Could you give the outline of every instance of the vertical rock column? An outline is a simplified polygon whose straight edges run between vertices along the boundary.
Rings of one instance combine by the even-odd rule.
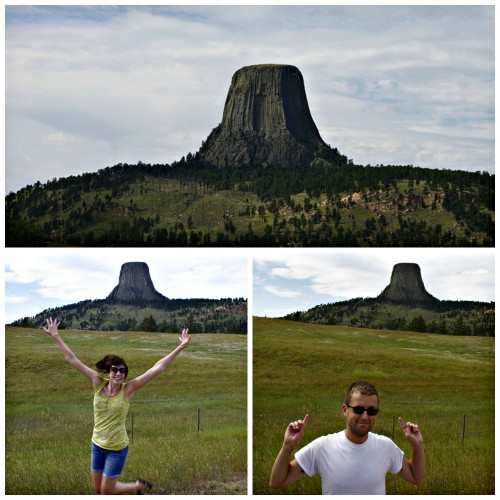
[[[269,165],[281,167],[306,165],[314,159],[316,153],[328,146],[324,143],[312,118],[308,104],[302,75],[296,67],[288,65],[265,64],[243,67],[234,74],[226,101],[221,124],[213,130],[200,151],[200,157],[206,163],[219,167]]]
[[[118,284],[107,298],[108,300],[127,301],[134,301],[138,300],[147,301],[152,301],[166,298],[156,290],[150,276],[149,268],[146,263],[140,262],[130,262],[122,265]]]
[[[426,291],[421,275],[420,267],[414,263],[399,263],[394,266],[391,277],[390,283],[377,298],[400,302],[425,302],[438,300]]]

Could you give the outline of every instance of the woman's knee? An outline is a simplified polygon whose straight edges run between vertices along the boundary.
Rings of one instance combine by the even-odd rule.
[[[101,494],[102,474],[103,473],[100,473],[92,472],[92,479],[93,487],[95,494]]]
[[[108,495],[115,494],[116,486],[118,479],[113,478],[109,478],[103,477],[103,478],[102,482],[100,486],[100,490],[99,494],[104,495]]]

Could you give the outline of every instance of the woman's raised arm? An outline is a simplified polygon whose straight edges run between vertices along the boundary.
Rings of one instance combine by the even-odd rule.
[[[191,336],[189,334],[188,329],[183,329],[180,339],[180,344],[169,354],[160,360],[151,368],[143,374],[127,383],[126,390],[127,398],[130,402],[135,391],[141,388],[164,371],[167,367],[179,354],[182,350],[186,348],[191,340]]]
[[[60,337],[58,331],[58,327],[60,323],[50,317],[47,321],[47,327],[44,327],[44,331],[55,340],[59,348],[63,354],[66,361],[83,375],[92,381],[93,389],[97,389],[102,382],[103,378],[95,371],[82,363]]]

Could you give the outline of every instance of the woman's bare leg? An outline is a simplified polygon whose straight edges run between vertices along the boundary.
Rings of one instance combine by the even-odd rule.
[[[95,494],[100,494],[101,492],[102,477],[102,472],[92,472],[92,481]]]
[[[144,485],[138,480],[132,483],[122,483],[118,481],[118,478],[108,478],[103,476],[100,488],[100,494],[137,494],[137,492],[144,489]]]

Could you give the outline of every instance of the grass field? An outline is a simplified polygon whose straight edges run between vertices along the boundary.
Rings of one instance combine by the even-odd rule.
[[[140,476],[154,483],[153,494],[247,494],[247,337],[243,335],[204,334],[194,335],[191,344],[165,372],[136,394],[129,411],[127,425],[130,441],[130,451],[122,476],[122,481],[133,481]],[[6,370],[6,446],[5,481],[7,494],[92,494],[90,467],[90,447],[93,422],[93,392],[88,381],[65,362],[54,342],[42,330],[7,328],[5,344]],[[129,380],[144,372],[178,344],[178,335],[135,333],[62,331],[61,336],[83,363],[92,366],[105,354],[112,352],[124,357],[129,367]],[[200,409],[200,428],[198,432],[198,409]]]
[[[381,409],[373,432],[390,436],[409,458],[411,449],[397,426],[397,416],[420,425],[425,444],[426,472],[423,484],[416,487],[391,474],[387,474],[387,494],[494,494],[495,457],[494,338],[478,337],[461,337],[319,325],[258,318],[254,318],[253,328],[253,494],[321,494],[320,477],[305,478],[283,490],[271,490],[268,485],[271,468],[282,443],[284,431],[289,422],[303,417],[308,412],[311,416],[301,447],[317,437],[345,429],[345,421],[340,411],[345,390],[354,380],[367,380],[375,385],[379,392]],[[396,417],[396,427],[393,434],[393,418]]]

